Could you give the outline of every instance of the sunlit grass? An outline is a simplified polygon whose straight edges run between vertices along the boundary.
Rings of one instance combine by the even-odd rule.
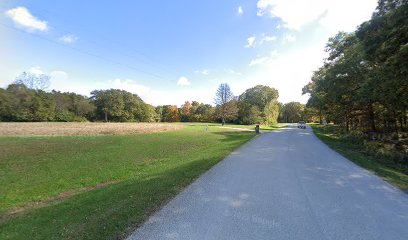
[[[176,194],[200,175],[222,159],[234,149],[251,139],[255,134],[251,132],[233,131],[212,127],[205,132],[201,126],[186,126],[178,131],[122,136],[48,137],[0,137],[0,209],[0,239],[109,239],[122,238],[142,222],[165,201]],[[21,212],[14,214],[10,213],[14,211]]]

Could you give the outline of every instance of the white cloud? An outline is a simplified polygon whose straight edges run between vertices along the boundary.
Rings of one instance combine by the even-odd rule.
[[[69,35],[64,35],[59,38],[60,41],[64,43],[69,44],[70,44],[75,42],[80,38],[76,36],[71,34],[67,34]]]
[[[225,69],[223,70],[232,75],[242,76],[241,75],[243,74],[240,72],[238,72],[232,69]]]
[[[253,47],[255,43],[256,37],[254,36],[252,36],[248,38],[247,41],[247,45],[244,47],[248,48]]]
[[[341,1],[331,0],[312,0],[308,1],[300,0],[259,0],[257,4],[259,16],[276,18],[278,22],[274,21],[276,27],[282,34],[281,40],[282,44],[279,54],[273,50],[270,56],[261,56],[251,61],[252,66],[258,65],[259,67],[251,68],[250,73],[244,74],[248,77],[246,81],[240,81],[241,88],[246,88],[258,84],[268,85],[279,90],[279,102],[299,101],[305,103],[309,97],[301,95],[302,87],[309,82],[313,72],[321,66],[327,54],[324,50],[327,39],[339,31],[354,31],[359,24],[369,19],[377,4],[377,0],[345,0]],[[292,42],[296,42],[296,44],[286,44]]]
[[[271,60],[275,58],[279,55],[277,51],[275,50],[273,50],[270,54],[270,56],[266,57],[259,57],[252,60],[251,61],[249,64],[249,66],[262,65],[264,65],[271,61]]]
[[[189,86],[190,84],[190,83],[187,77],[181,76],[183,77],[180,77],[177,83],[177,85],[184,86]]]
[[[263,36],[259,42],[259,45],[263,45],[261,44],[268,42],[275,41],[278,39],[276,38],[278,37],[274,36],[263,35]]]
[[[247,48],[263,45],[265,43],[275,41],[277,40],[277,38],[276,36],[272,36],[266,35],[265,33],[261,35],[260,36],[258,42],[256,36],[252,36],[247,39],[247,45],[244,46]]]
[[[244,13],[243,10],[242,6],[239,6],[237,11],[238,15],[242,15]]]
[[[33,16],[27,8],[23,7],[16,7],[5,12],[6,16],[13,20],[14,23],[19,27],[21,27],[31,32],[36,30],[41,31],[46,31],[48,30],[48,26],[46,21],[42,21]]]
[[[249,66],[262,65],[266,63],[269,59],[268,57],[261,57],[251,60],[251,63],[250,61]]]
[[[290,34],[285,34],[283,38],[283,43],[291,43],[296,41],[296,37],[294,35]]]
[[[319,44],[312,45],[307,48],[290,52],[283,55],[279,55],[276,57],[272,57],[267,60],[259,71],[252,75],[249,82],[247,83],[249,86],[259,84],[267,85],[275,88],[279,90],[279,101],[283,102],[298,101],[305,103],[307,100],[307,96],[302,96],[301,93],[303,86],[309,82],[313,72],[315,70],[322,64],[322,59],[326,56],[319,42]]]
[[[209,75],[210,73],[211,72],[207,69],[202,69],[204,70],[196,70],[195,72],[196,74]]]
[[[61,80],[62,79],[66,80],[68,79],[68,75],[65,71],[59,70],[53,70],[55,71],[51,71],[50,74],[52,80],[53,78]]]
[[[108,83],[111,87],[112,88],[124,90],[138,95],[143,98],[144,97],[148,96],[151,91],[150,87],[140,84],[139,85],[136,81],[129,79],[123,79],[117,78],[113,80],[110,80]]]
[[[283,22],[283,26],[289,29],[299,30],[303,27],[319,19],[319,23],[327,27],[336,31],[351,31],[359,24],[370,17],[377,4],[377,0],[345,0],[341,1],[331,0],[311,0],[307,1],[301,0],[260,0],[257,2],[258,16],[265,16],[265,15],[278,18]]]
[[[45,74],[43,70],[39,67],[37,66],[33,66],[35,67],[31,67],[29,71],[31,73],[35,75],[38,75]]]
[[[57,91],[68,92],[74,92],[82,95],[89,96],[91,91],[95,90],[96,88],[95,83],[84,81],[81,79],[74,79],[66,72],[62,70],[54,70],[47,73],[51,78],[50,79],[50,85],[49,89],[52,89]]]

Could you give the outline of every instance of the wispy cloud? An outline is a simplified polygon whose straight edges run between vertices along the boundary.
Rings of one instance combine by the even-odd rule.
[[[283,38],[283,43],[291,43],[296,41],[296,36],[295,36],[292,34],[285,34]]]
[[[190,84],[190,83],[187,77],[183,76],[181,77],[180,77],[177,83],[177,85],[182,86],[189,86]]]
[[[252,36],[248,38],[247,41],[247,45],[244,46],[247,48],[249,48],[254,46],[256,38],[255,36]]]
[[[151,90],[150,87],[140,84],[139,85],[136,81],[129,79],[123,79],[117,78],[113,80],[111,80],[109,81],[109,85],[116,89],[120,89],[124,90],[137,94],[142,97],[143,97],[149,94]]]
[[[232,69],[223,69],[228,73],[234,75],[240,76],[243,74],[240,72],[238,72]]]
[[[261,45],[268,42],[275,41],[277,40],[277,37],[275,36],[269,36],[264,34],[260,41],[259,42],[260,46]]]
[[[377,0],[362,0],[358,1],[352,0],[335,1],[321,0],[313,0],[309,1],[299,0],[258,0],[257,5],[258,11],[257,16],[268,16],[278,18],[282,21],[282,25],[277,25],[279,26],[294,30],[300,30],[305,26],[315,21],[324,26],[335,31],[351,31],[360,23],[369,18],[377,3]],[[343,14],[347,12],[347,17]],[[354,6],[351,9],[350,6]]]
[[[69,35],[64,35],[59,38],[60,41],[64,43],[69,44],[70,44],[75,42],[80,38],[76,36],[71,34],[67,34]]]
[[[268,57],[261,57],[251,60],[251,63],[250,61],[249,66],[262,65],[266,63],[269,59]]]
[[[6,16],[13,20],[14,24],[19,27],[23,28],[30,32],[37,30],[40,31],[47,31],[48,29],[48,25],[46,21],[42,21],[37,18],[37,17],[33,16],[27,8],[23,7],[15,7],[17,8],[10,9],[5,12]]]
[[[36,66],[32,67],[31,67],[29,71],[31,73],[35,75],[38,75],[45,74],[45,73],[40,67]]]
[[[244,12],[242,6],[239,6],[237,11],[238,15],[243,15]]]
[[[277,51],[275,50],[273,50],[270,54],[269,56],[265,57],[258,57],[250,61],[249,66],[264,65],[268,63],[273,59],[279,55]]]
[[[204,70],[198,70],[194,71],[196,74],[209,75],[210,73],[211,72],[207,69],[202,69]]]

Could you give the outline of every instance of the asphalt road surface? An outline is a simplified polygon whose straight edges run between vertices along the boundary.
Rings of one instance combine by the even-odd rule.
[[[269,239],[306,239],[310,240],[329,239],[370,239],[389,240],[408,239],[408,194],[402,192],[371,173],[359,167],[330,149],[314,136],[310,128],[305,130],[292,127],[285,129],[263,134],[235,151],[228,157],[203,175],[171,201],[161,210],[149,218],[147,222],[132,234],[129,239]]]

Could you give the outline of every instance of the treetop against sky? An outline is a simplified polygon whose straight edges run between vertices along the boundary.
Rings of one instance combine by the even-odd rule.
[[[83,1],[77,0],[53,1],[3,0],[0,4],[0,53],[0,87],[5,87],[24,71],[40,74],[44,73],[51,76],[50,89],[75,92],[89,96],[91,90],[114,88],[126,90],[137,94],[149,104],[181,104],[188,99],[212,104],[215,92],[219,84],[225,82],[229,84],[234,94],[239,95],[246,89],[259,84],[268,85],[279,90],[279,102],[295,101],[306,102],[308,96],[302,96],[302,87],[308,83],[312,74],[321,64],[325,54],[324,49],[327,39],[339,31],[353,31],[360,24],[370,18],[377,4],[377,0],[314,0],[310,1],[294,0],[222,1],[213,0],[203,1]]]

